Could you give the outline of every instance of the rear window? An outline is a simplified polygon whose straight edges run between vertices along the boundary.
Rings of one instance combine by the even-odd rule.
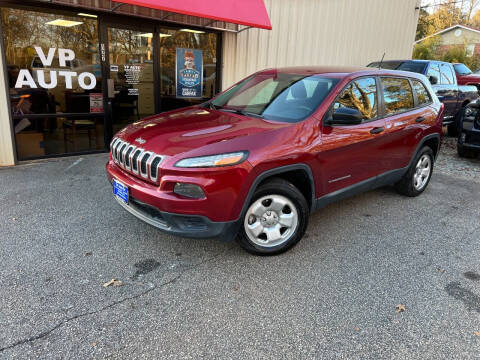
[[[386,114],[390,115],[410,110],[414,107],[414,102],[412,90],[409,83],[408,79],[404,78],[400,78],[382,77],[381,80],[384,98],[384,101]]]
[[[461,63],[457,64],[455,64],[453,65],[456,73],[460,75],[468,75],[472,73],[472,72],[465,64]]]
[[[411,79],[413,88],[416,94],[417,98],[418,105],[422,105],[431,103],[432,101],[431,97],[428,91],[422,82],[421,82],[417,80],[412,80]]]
[[[422,62],[410,61],[388,61],[386,62],[375,62],[368,65],[368,67],[374,67],[378,68],[379,66],[383,69],[406,71],[418,73],[422,73],[423,75],[427,63]]]

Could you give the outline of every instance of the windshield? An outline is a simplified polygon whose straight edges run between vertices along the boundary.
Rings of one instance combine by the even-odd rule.
[[[211,107],[219,110],[235,112],[250,116],[256,116],[271,120],[286,122],[297,122],[303,120],[314,112],[338,82],[339,79],[317,75],[309,76],[293,74],[280,73],[274,71],[266,73],[256,74],[244,80],[208,103]]]
[[[426,64],[425,62],[405,61],[389,61],[381,63],[381,69],[397,70],[413,72],[418,73],[423,73],[425,69]],[[369,63],[368,67],[379,67],[380,62]]]
[[[456,73],[460,75],[467,75],[472,74],[472,72],[466,65],[462,64],[454,64],[454,68]]]

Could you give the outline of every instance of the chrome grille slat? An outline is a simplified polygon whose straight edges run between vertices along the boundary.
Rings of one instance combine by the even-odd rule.
[[[125,155],[125,167],[127,170],[131,170],[131,155],[134,151],[136,147],[133,145],[129,145],[126,150]]]
[[[142,148],[138,148],[134,145],[117,138],[113,138],[110,144],[111,155],[114,162],[124,169],[142,178],[147,179],[153,182],[157,182],[159,177],[160,167],[165,157],[150,151],[146,151]]]
[[[148,151],[143,153],[139,164],[140,166],[140,174],[143,178],[147,178],[149,177],[148,173],[148,169],[147,164],[149,160],[153,153]],[[145,171],[143,171],[143,168],[145,168]]]
[[[132,171],[136,174],[138,175],[139,173],[139,159],[141,159],[144,149],[137,149],[132,159]]]
[[[160,164],[162,163],[163,157],[159,155],[154,155],[156,156],[152,156],[150,162],[149,167],[150,171],[149,169],[150,178],[154,181],[156,181],[158,177],[159,169]]]

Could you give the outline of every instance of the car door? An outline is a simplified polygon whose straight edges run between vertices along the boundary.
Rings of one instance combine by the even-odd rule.
[[[456,113],[458,94],[458,87],[455,81],[454,75],[449,64],[439,63],[431,63],[427,73],[427,77],[434,76],[437,78],[438,82],[432,85],[440,101],[445,104],[444,117],[445,120],[453,119]]]
[[[322,142],[322,151],[317,152],[318,170],[317,179],[321,179],[322,186],[321,193],[324,195],[374,177],[384,171],[385,167],[382,151],[385,126],[385,120],[380,118],[378,102],[377,82],[375,77],[362,77],[353,80],[344,87],[332,104],[324,119],[321,130]],[[363,116],[362,123],[355,125],[329,125],[327,119],[332,116],[333,112],[341,107],[345,107],[359,110]]]
[[[424,129],[434,124],[436,118],[435,113],[428,105],[432,103],[432,98],[423,83],[416,79],[410,79],[403,77],[397,77],[389,76],[380,78],[381,88],[386,125],[386,131],[385,138],[387,143],[383,151],[388,155],[387,157],[389,170],[394,170],[406,167],[412,157]]]

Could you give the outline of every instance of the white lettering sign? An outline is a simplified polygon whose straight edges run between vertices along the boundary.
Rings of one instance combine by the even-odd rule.
[[[36,71],[38,83],[39,86],[46,89],[54,89],[58,84],[58,77],[61,76],[65,78],[65,85],[66,89],[73,89],[73,78],[77,77],[77,72],[71,71],[61,71],[40,69]],[[25,86],[32,88],[36,88],[38,87],[32,75],[28,69],[20,69],[18,77],[14,88],[21,88]],[[82,72],[78,77],[78,85],[85,90],[90,90],[95,88],[97,83],[95,75],[88,72]],[[58,59],[60,67],[71,67],[72,62],[75,58],[74,50],[58,48]],[[44,67],[51,67],[57,48],[50,48],[46,56],[42,48],[38,46],[33,46],[38,56]],[[49,76],[50,80],[48,84],[45,77],[45,71],[49,71]]]
[[[15,86],[15,88],[21,88],[24,86],[28,86],[31,88],[37,88],[37,86],[32,76],[29,71],[30,70],[22,69],[19,72]]]
[[[54,56],[56,48],[50,48],[48,54],[47,59],[45,56],[43,51],[41,47],[35,46],[34,47],[41,61],[44,66],[51,66]]]
[[[50,84],[45,83],[45,75],[44,70],[37,70],[37,77],[39,85],[43,88],[47,89],[51,89],[56,87],[57,85],[57,73],[54,71],[50,71]]]

